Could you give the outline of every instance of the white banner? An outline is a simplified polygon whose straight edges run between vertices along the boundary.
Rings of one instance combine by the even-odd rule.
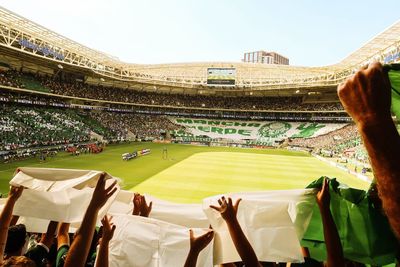
[[[209,228],[209,223],[208,219],[203,211],[201,204],[188,204],[174,203],[158,199],[150,195],[145,194],[147,204],[153,201],[152,210],[149,215],[149,217],[170,223],[190,228]],[[133,192],[129,191],[121,190],[114,201],[109,210],[110,213],[125,214],[132,214],[133,206],[132,200],[133,196]]]
[[[113,214],[113,222],[116,226],[114,236],[109,245],[109,265],[115,267],[124,267],[128,266],[143,267],[171,267],[184,266],[185,261],[189,252],[190,245],[189,232],[189,228],[184,227],[149,218],[146,218],[138,216]],[[212,249],[213,243],[211,242],[199,255],[197,262],[197,266],[202,267],[209,267],[213,266],[213,253]],[[205,233],[209,230],[207,229],[194,229],[195,237]]]
[[[81,222],[87,207],[91,199],[95,187],[102,172],[98,171],[73,170],[65,169],[30,168],[20,168],[20,170],[9,183],[9,184],[26,187],[15,205],[13,214],[20,216],[51,220],[62,222],[77,223]],[[103,218],[116,196],[117,192],[106,203],[99,212],[99,218]],[[107,174],[106,186],[112,184],[116,179]],[[118,191],[120,187],[117,185]]]
[[[237,217],[242,229],[255,251],[259,261],[278,262],[303,262],[304,260],[301,250],[300,241],[306,230],[312,215],[312,210],[315,203],[315,195],[313,190],[304,190],[271,191],[263,192],[254,192],[230,194],[225,195],[225,197],[231,197],[234,203],[237,198],[242,198],[237,214]],[[219,206],[217,201],[221,196],[214,196],[203,200],[203,206],[204,210],[215,232],[214,251],[214,264],[220,264],[241,261],[240,257],[236,250],[225,222],[218,212],[208,207],[211,205]]]
[[[212,205],[218,205],[219,195],[204,199],[201,205],[171,203],[146,195],[147,202],[153,201],[153,208],[149,218],[130,215],[133,207],[132,202],[133,192],[120,191],[109,200],[99,215],[99,219],[105,214],[108,208],[114,216],[113,220],[117,227],[114,237],[110,244],[110,266],[183,266],[189,250],[189,228],[204,229],[195,231],[196,236],[206,232],[210,223],[215,231],[214,244],[209,246],[200,256],[197,266],[211,266],[224,263],[240,261],[225,222],[217,211],[208,207]],[[242,197],[237,216],[239,223],[254,249],[260,261],[279,262],[303,262],[300,242],[309,223],[315,203],[315,191],[310,189],[236,193],[225,195],[235,200]],[[75,223],[79,226],[92,195],[94,187],[101,172],[51,169],[22,168],[11,183],[28,187],[15,205],[14,214],[22,216],[19,222],[28,224],[28,231],[44,233],[50,220]],[[111,178],[106,181],[109,184],[115,179]]]

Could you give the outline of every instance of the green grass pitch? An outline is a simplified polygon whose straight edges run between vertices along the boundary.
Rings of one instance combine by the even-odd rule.
[[[236,192],[287,189],[304,188],[307,184],[321,176],[335,177],[352,187],[366,189],[368,184],[347,173],[320,161],[306,153],[274,149],[251,149],[216,147],[207,147],[171,144],[138,143],[108,146],[102,154],[86,154],[76,157],[63,153],[44,162],[34,159],[5,164],[0,164],[0,191],[5,194],[8,190],[8,183],[16,168],[24,166],[103,170],[123,180],[122,187],[125,189],[150,194],[162,199],[178,202],[189,203],[198,202],[205,197],[228,192]],[[121,154],[137,150],[150,147],[152,153],[129,161],[122,161]],[[162,152],[165,145],[168,150],[168,160],[162,160]]]

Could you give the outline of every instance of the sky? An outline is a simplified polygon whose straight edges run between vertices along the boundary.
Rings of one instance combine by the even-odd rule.
[[[240,62],[244,52],[263,50],[277,52],[289,58],[291,65],[310,66],[320,66],[334,64],[341,60],[400,19],[400,0],[394,0],[248,0],[107,0],[70,0],[66,1],[44,0],[0,0],[0,5],[43,26],[84,45],[117,57],[124,62],[149,64],[191,62]]]

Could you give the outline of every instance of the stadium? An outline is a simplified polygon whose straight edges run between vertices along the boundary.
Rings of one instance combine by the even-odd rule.
[[[185,224],[176,222],[188,207],[200,207],[215,196],[226,195],[243,198],[243,205],[259,201],[257,197],[271,194],[274,200],[274,192],[290,192],[283,208],[278,204],[271,210],[278,212],[279,208],[293,211],[286,202],[304,205],[304,216],[314,208],[305,205],[307,196],[293,193],[310,186],[321,177],[326,176],[340,182],[337,190],[354,190],[353,195],[368,191],[374,178],[367,152],[356,126],[340,102],[336,88],[355,74],[357,70],[375,61],[391,65],[400,61],[400,21],[393,24],[337,64],[315,67],[237,62],[216,62],[157,64],[125,63],[117,58],[81,44],[0,6],[0,192],[6,197],[10,186],[25,180],[24,188],[51,193],[59,181],[78,174],[92,179],[84,185],[94,190],[93,179],[98,180],[101,171],[118,180],[119,193],[115,201],[121,204],[108,206],[114,212],[128,209],[132,203],[133,192],[139,192],[154,202],[155,219],[164,218],[155,206],[175,207],[181,214],[172,213],[165,221],[190,228],[208,228],[208,224],[218,231],[213,222]],[[395,262],[395,239],[384,215],[371,216],[371,225],[385,225],[375,233],[366,221],[363,228],[346,236],[343,224],[338,226],[346,258],[372,266],[382,266]],[[186,254],[176,248],[154,257],[152,262],[133,263],[129,261],[121,264],[120,252],[136,247],[129,242],[126,246],[111,239],[110,266],[179,266],[180,261],[164,260],[173,258],[172,250],[176,250],[177,255]],[[46,231],[48,220],[63,220],[49,211],[60,207],[55,200],[57,191],[46,200],[49,210],[41,217],[29,212],[30,206],[21,204],[17,209],[29,232],[42,233]],[[226,250],[215,254],[213,259],[211,249],[200,258],[197,267],[226,263],[230,258],[239,263],[239,256]],[[292,247],[286,258],[279,253],[272,255],[255,248],[261,262],[301,262],[299,251]],[[295,227],[274,232],[280,238],[295,228],[299,236],[312,236],[306,227],[300,232],[300,224],[315,226],[310,212],[307,219],[299,219]],[[355,250],[352,236],[363,232],[372,239],[363,243],[373,248],[360,251]],[[318,260],[326,259],[325,248],[311,242],[312,238],[304,238],[301,245],[308,244]],[[353,223],[351,209],[355,207],[348,200],[344,205],[348,205],[348,223]],[[72,227],[79,227],[81,221],[70,215]],[[74,214],[71,204],[64,207],[68,214]],[[82,207],[89,205],[90,199],[81,198]],[[83,185],[75,183],[73,188],[82,191]],[[346,215],[338,212],[334,216],[335,220]],[[145,249],[136,251],[134,255],[146,254]],[[40,201],[36,195],[31,195],[31,201]],[[257,247],[257,238],[253,237],[252,246]],[[222,234],[215,244],[220,244],[224,238]],[[392,117],[398,129],[396,114]],[[31,217],[41,221],[28,222]],[[340,200],[332,195],[332,202]],[[385,243],[381,251],[376,247]],[[261,238],[268,233],[260,231]],[[155,264],[155,258],[164,262]],[[265,219],[261,213],[257,220]],[[35,178],[46,182],[35,182]]]

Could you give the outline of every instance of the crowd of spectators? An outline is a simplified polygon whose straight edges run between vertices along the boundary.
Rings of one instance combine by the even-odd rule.
[[[167,117],[159,115],[159,116],[139,114],[129,113],[93,112],[90,116],[115,133],[116,137],[120,139],[129,139],[129,136],[133,136],[135,138],[143,140],[146,139],[152,139],[159,138],[169,132],[173,130],[177,130],[183,128],[171,122]]]
[[[46,80],[43,84],[50,88],[53,93],[57,94],[81,97],[83,98],[98,99],[122,102],[150,105],[170,106],[179,107],[217,108],[226,109],[251,110],[320,110],[342,110],[340,103],[314,103],[302,104],[302,97],[229,97],[213,96],[195,95],[173,94],[133,91],[134,90],[89,85],[82,83],[75,83],[59,82],[52,80]]]
[[[357,130],[357,127],[353,124],[349,124],[337,130],[330,132],[326,134],[311,138],[294,138],[289,141],[289,145],[307,148],[317,151],[321,149],[332,151],[334,153],[341,153],[345,149],[352,147],[358,146],[360,143],[360,136]]]
[[[20,73],[16,71],[12,71],[2,72],[0,70],[0,84],[3,85],[11,87],[22,88],[24,88],[23,84],[20,83],[19,80]]]
[[[151,92],[143,92],[134,90],[108,87],[97,85],[91,85],[81,82],[56,79],[48,76],[41,76],[29,74],[21,74],[20,72],[9,70],[11,71],[0,73],[0,85],[12,86],[13,87],[30,89],[28,84],[21,84],[19,81],[21,75],[28,75],[30,79],[35,79],[42,84],[42,91],[48,91],[55,94],[69,96],[110,101],[148,105],[183,107],[210,108],[232,109],[245,110],[272,110],[281,111],[285,110],[296,111],[329,111],[344,110],[339,102],[327,103],[303,103],[302,97],[232,97],[197,95],[171,94]]]
[[[29,147],[55,145],[86,141],[90,140],[90,133],[91,129],[73,112],[66,110],[61,110],[45,108],[36,108],[11,105],[2,105],[0,108],[0,150],[10,150]]]
[[[2,104],[0,107],[0,151],[4,150],[9,151],[24,148],[30,148],[44,146],[52,146],[66,144],[73,144],[87,142],[94,138],[94,134],[101,136],[103,140],[112,142],[136,139],[155,139],[164,137],[169,131],[181,129],[181,127],[171,122],[167,117],[159,115],[147,115],[141,114],[100,111],[85,112],[80,110],[65,108],[51,108],[39,106],[28,106],[12,104]]]

